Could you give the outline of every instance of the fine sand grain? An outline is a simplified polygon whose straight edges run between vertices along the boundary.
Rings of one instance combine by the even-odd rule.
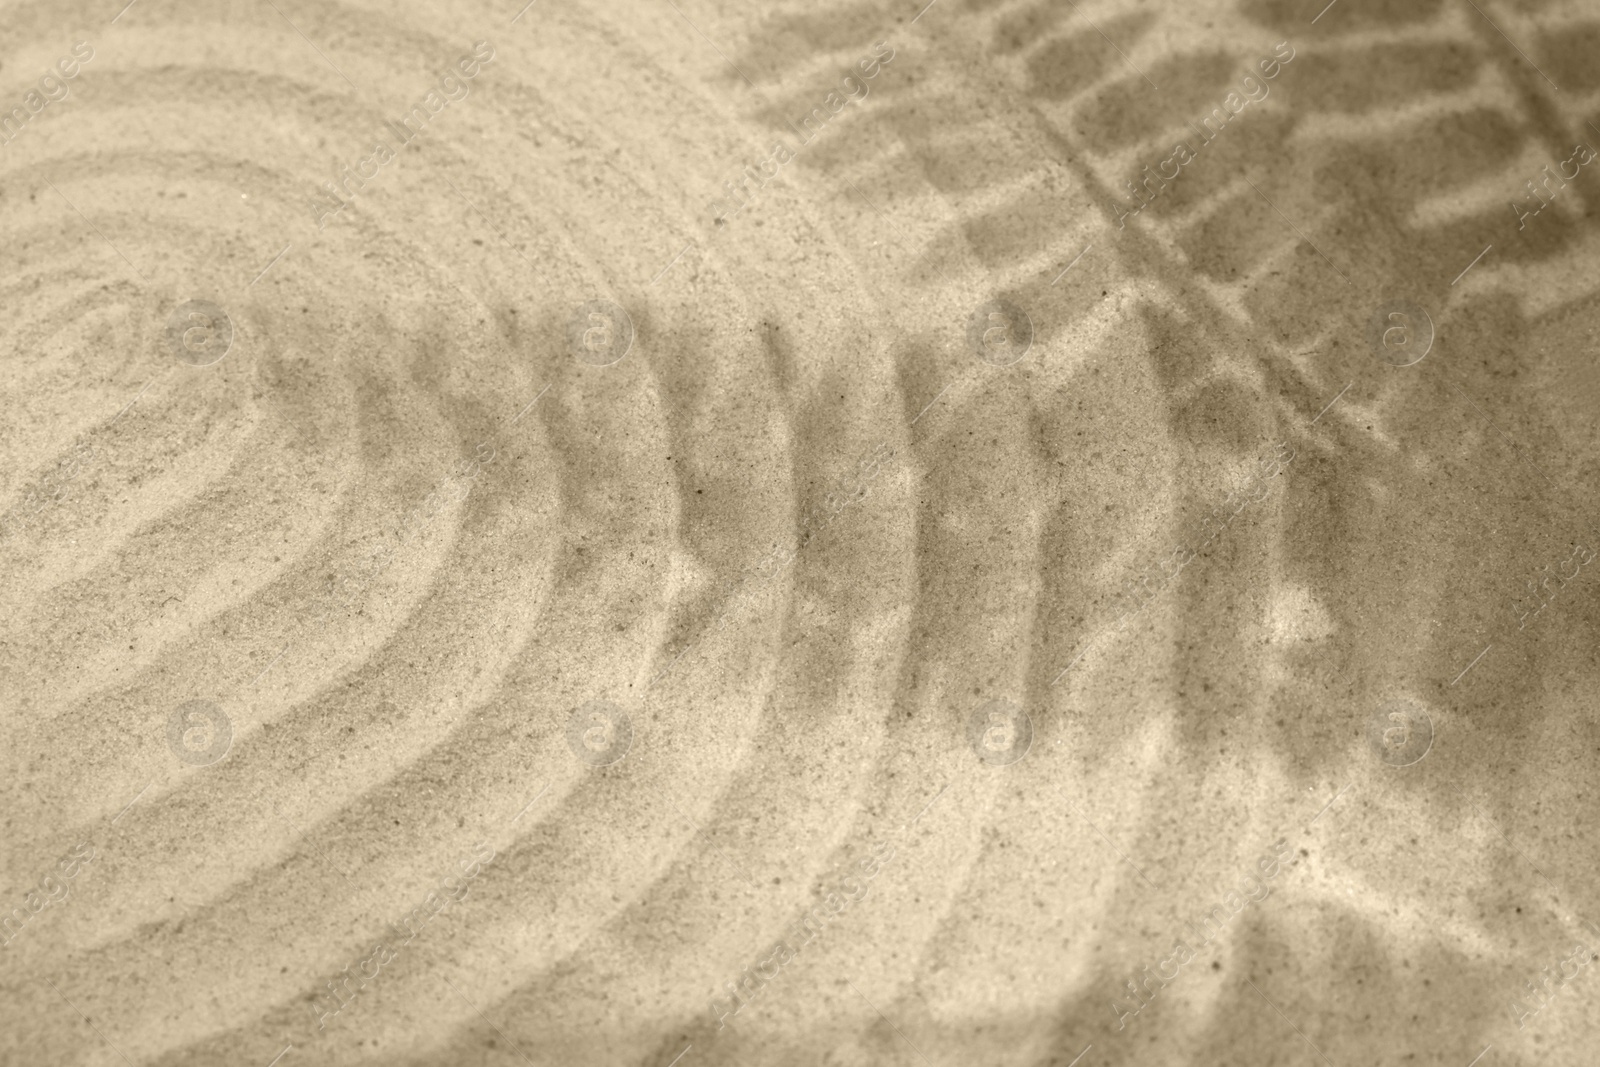
[[[756,1065],[1441,1065],[1592,1065],[1600,1048],[1600,935],[1594,777],[1600,754],[1600,430],[1600,17],[1585,3],[1006,0],[336,3],[317,0],[28,0],[6,6],[0,57],[0,215],[6,239],[0,439],[0,1065]]]

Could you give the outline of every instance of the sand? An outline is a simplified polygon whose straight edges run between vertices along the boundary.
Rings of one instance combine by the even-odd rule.
[[[1037,2],[457,4],[111,2],[13,4],[0,65],[0,210],[8,242],[0,479],[0,1064],[833,1065],[1589,1064],[1600,1041],[1600,904],[1594,889],[1597,476],[1600,24],[1583,4]]]

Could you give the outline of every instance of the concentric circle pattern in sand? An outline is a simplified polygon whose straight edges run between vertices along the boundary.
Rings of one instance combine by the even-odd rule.
[[[0,213],[7,234],[0,423],[1,1064],[1028,1064],[1589,1064],[1600,1041],[1592,776],[1596,758],[1596,297],[1600,21],[1580,4],[1234,3],[1218,8],[1032,0],[845,3],[362,4],[134,2],[12,5],[0,65]]]

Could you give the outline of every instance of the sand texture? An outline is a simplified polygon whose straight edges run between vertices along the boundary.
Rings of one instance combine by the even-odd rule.
[[[1574,0],[1295,0],[526,1],[23,0],[0,13],[0,336],[0,1067],[515,1067],[1359,1067],[1587,1067],[1600,1061],[1600,894],[1595,891],[1600,609],[1600,8]]]

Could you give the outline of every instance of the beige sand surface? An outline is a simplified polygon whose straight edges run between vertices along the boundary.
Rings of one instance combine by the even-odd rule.
[[[0,214],[6,239],[0,433],[0,1065],[1173,1065],[1593,1065],[1600,1051],[1600,895],[1596,891],[1597,642],[1600,164],[1600,12],[1576,0],[1134,2],[687,0],[335,3],[306,0],[29,0],[0,16]]]

